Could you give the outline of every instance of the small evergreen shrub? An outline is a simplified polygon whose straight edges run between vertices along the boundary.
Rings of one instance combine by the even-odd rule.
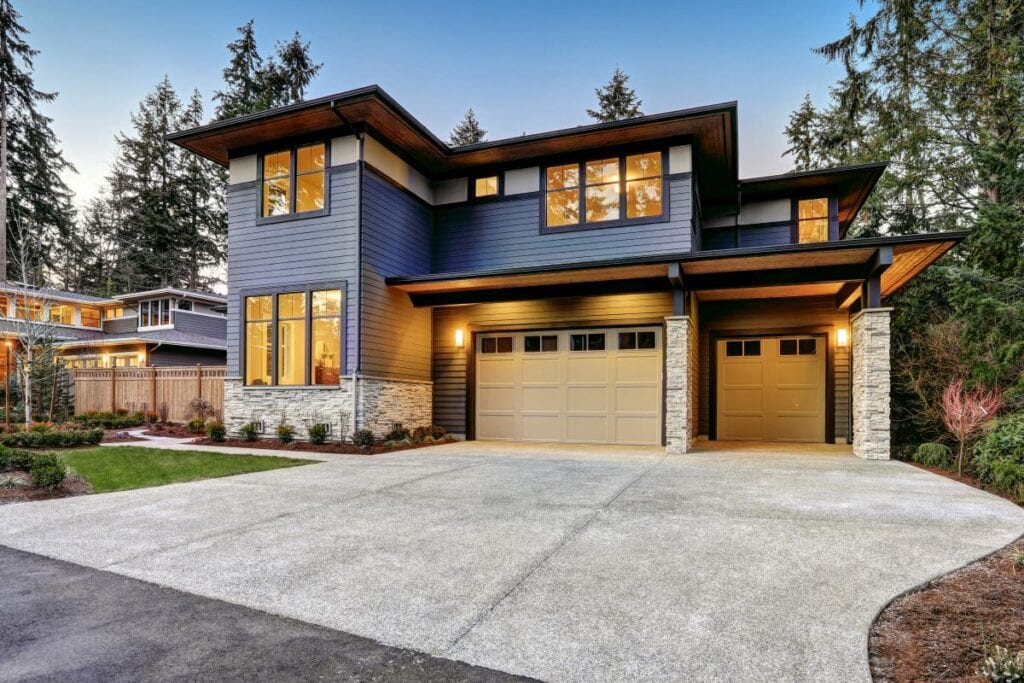
[[[17,470],[28,471],[30,470],[35,453],[21,449],[11,449],[10,454],[11,470]]]
[[[308,425],[307,429],[310,443],[318,445],[322,445],[326,442],[328,434],[328,426],[325,422]]]
[[[400,424],[397,424],[384,436],[384,440],[390,442],[402,442],[410,440],[410,430],[404,427]]]
[[[278,424],[276,431],[278,439],[283,443],[287,444],[293,442],[295,437],[296,431],[295,427],[287,423]]]
[[[102,411],[89,412],[73,416],[73,420],[88,428],[121,429],[143,425],[146,420],[145,415],[141,412],[128,413],[122,409],[114,413]]]
[[[250,422],[242,425],[242,426],[239,430],[241,437],[246,441],[254,442],[259,439],[258,425],[254,422]]]
[[[982,482],[1019,497],[1024,496],[1024,412],[1005,416],[994,421],[974,447],[974,456],[971,461],[971,467]]]
[[[13,469],[12,462],[12,457],[11,450],[4,446],[0,446],[0,472],[7,472]]]
[[[190,420],[186,423],[186,430],[191,433],[199,434],[204,432],[206,428],[206,421],[202,418],[197,417]]]
[[[431,428],[427,426],[418,426],[412,430],[410,437],[414,443],[423,443],[433,440]]]
[[[368,429],[359,429],[354,432],[352,436],[353,443],[363,448],[369,448],[373,446],[375,441],[375,437],[372,431]]]
[[[58,454],[50,452],[34,454],[29,470],[33,487],[53,489],[62,484],[66,476],[67,468],[63,461]]]
[[[946,445],[939,443],[922,443],[912,456],[913,461],[927,466],[936,467],[944,469],[951,469],[953,465],[953,458],[951,449]]]
[[[226,440],[226,428],[223,422],[219,420],[212,420],[206,424],[206,434],[208,438],[215,441],[222,442]]]
[[[56,429],[48,431],[30,431],[16,432],[0,435],[0,445],[12,448],[62,448],[86,445],[94,445],[101,442],[104,434],[103,429]]]
[[[442,426],[438,425],[431,425],[430,429],[431,431],[431,435],[434,440],[440,440],[448,437],[449,433],[447,429]]]
[[[987,654],[982,667],[978,672],[979,676],[992,683],[1018,683],[1024,680],[1024,651],[1012,653],[1005,647],[995,646]]]
[[[158,413],[154,412],[147,412],[144,416],[146,424],[154,424],[160,421],[160,417]]]

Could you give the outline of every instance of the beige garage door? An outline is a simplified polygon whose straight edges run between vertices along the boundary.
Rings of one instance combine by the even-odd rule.
[[[717,438],[724,440],[747,440],[821,442],[825,441],[825,403],[826,371],[824,339],[815,337],[793,336],[718,340],[716,353],[717,395]]]
[[[662,368],[662,332],[660,328],[631,328],[563,330],[481,334],[476,339],[476,438],[552,442],[657,445],[661,444]]]

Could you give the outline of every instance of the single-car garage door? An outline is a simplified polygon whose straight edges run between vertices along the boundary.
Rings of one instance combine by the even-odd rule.
[[[748,440],[814,442],[825,442],[825,409],[826,369],[824,339],[819,337],[788,336],[718,340],[716,352],[716,370],[717,438],[724,440]]]
[[[476,340],[476,391],[475,424],[476,438],[555,442],[661,445],[662,369],[662,332],[660,327],[602,329],[560,330],[479,334]]]

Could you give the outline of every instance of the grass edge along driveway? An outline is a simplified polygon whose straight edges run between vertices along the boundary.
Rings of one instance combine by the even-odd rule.
[[[319,461],[283,457],[170,450],[128,446],[121,446],[116,448],[99,448],[84,450],[66,451],[61,454],[68,466],[91,484],[95,493],[102,493],[201,480],[315,463]]]

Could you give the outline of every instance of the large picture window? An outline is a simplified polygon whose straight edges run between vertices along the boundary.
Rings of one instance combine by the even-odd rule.
[[[341,374],[343,301],[341,289],[318,289],[245,297],[244,319],[245,383],[251,386],[271,385],[286,386],[309,385],[324,386],[339,385]]]
[[[263,218],[299,213],[322,211],[325,205],[325,183],[326,147],[322,142],[293,149],[268,153],[263,156],[262,173],[262,205],[261,214]]]
[[[552,229],[605,224],[611,222],[664,216],[662,152],[639,154],[591,160],[584,162],[548,167],[545,173],[545,228]]]

